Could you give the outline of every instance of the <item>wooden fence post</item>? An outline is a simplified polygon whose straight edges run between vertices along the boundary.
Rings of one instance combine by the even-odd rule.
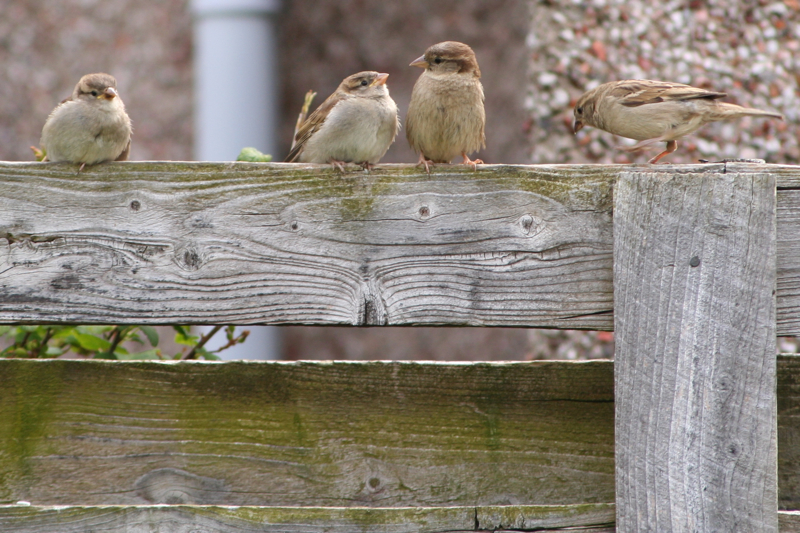
[[[776,318],[775,313],[776,260],[776,179],[769,173],[686,174],[642,172],[624,172],[615,187],[614,243],[616,454],[617,527],[619,531],[777,532]]]

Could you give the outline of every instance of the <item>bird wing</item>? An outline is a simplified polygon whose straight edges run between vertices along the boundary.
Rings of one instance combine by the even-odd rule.
[[[660,102],[696,99],[717,99],[727,96],[727,93],[715,92],[683,84],[676,83],[644,80],[630,80],[626,82],[621,82],[610,92],[610,96],[618,98],[621,104],[628,107],[633,107]]]
[[[295,144],[286,158],[284,162],[295,162],[297,159],[305,144],[322,125],[332,109],[340,101],[335,92],[315,109],[298,130],[295,136]]]

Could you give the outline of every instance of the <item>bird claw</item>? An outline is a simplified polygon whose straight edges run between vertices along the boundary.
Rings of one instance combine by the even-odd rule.
[[[471,160],[469,158],[466,154],[467,153],[462,152],[463,162],[463,164],[468,165],[470,165],[473,169],[475,172],[477,169],[477,165],[480,164],[484,164],[484,163],[481,159]]]
[[[426,173],[429,174],[431,173],[430,166],[431,168],[434,164],[433,160],[425,159],[424,154],[420,154],[420,157],[416,167],[424,166]]]
[[[342,173],[346,172],[345,171],[344,164],[345,166],[345,161],[343,161],[331,159],[329,162],[334,168],[339,170]]]

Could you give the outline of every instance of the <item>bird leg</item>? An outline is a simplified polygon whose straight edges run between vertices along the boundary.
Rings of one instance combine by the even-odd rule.
[[[420,153],[419,161],[418,162],[416,166],[418,167],[420,166],[424,166],[426,173],[430,174],[431,172],[430,168],[434,165],[433,161],[426,158],[425,157],[423,153]]]
[[[661,142],[670,142],[660,137],[656,137],[658,138],[654,138],[641,141],[631,146],[618,146],[617,149],[624,151],[631,152],[635,152],[640,151],[654,144]]]
[[[363,161],[365,162],[358,163],[360,167],[368,173],[374,168],[374,167],[375,166],[367,161]]]
[[[83,170],[86,165],[86,163],[85,162],[81,164],[78,170],[78,174],[79,173]]]
[[[328,162],[334,167],[332,168],[337,169],[344,174],[345,170],[344,166],[346,162],[338,160],[332,159]]]
[[[669,154],[677,150],[677,142],[676,140],[666,141],[666,146],[665,150],[656,156],[651,159],[648,163],[653,164],[657,163],[660,159]]]
[[[463,164],[469,165],[472,166],[473,170],[477,170],[477,165],[480,164],[484,164],[483,160],[478,159],[474,160],[470,160],[466,153],[462,152],[461,154],[463,158]]]

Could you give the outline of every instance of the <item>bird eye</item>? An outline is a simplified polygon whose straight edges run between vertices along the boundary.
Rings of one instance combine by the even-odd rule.
[[[583,107],[581,106],[579,107],[577,107],[576,110],[577,114],[583,114]]]
[[[434,61],[434,63],[439,64],[443,61],[442,60],[440,57],[436,57]]]
[[[99,94],[97,90],[93,90],[92,89],[91,94],[96,97]]]
[[[370,83],[365,79],[364,78],[361,82],[362,87],[363,86],[366,86]]]

